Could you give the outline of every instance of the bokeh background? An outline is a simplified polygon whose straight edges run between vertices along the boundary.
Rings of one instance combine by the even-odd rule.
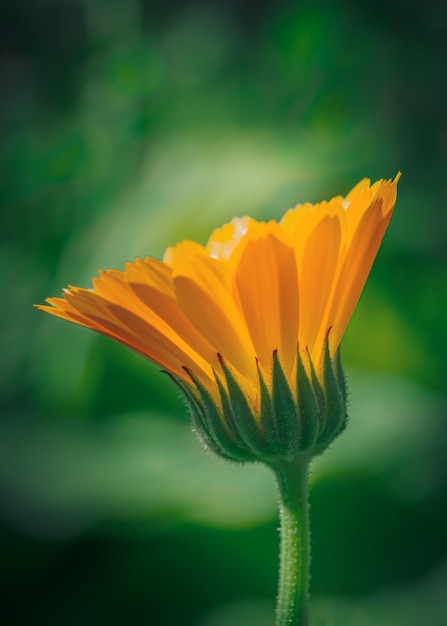
[[[191,434],[184,405],[169,380],[146,361],[105,339],[31,309],[69,283],[88,287],[99,269],[118,268],[137,256],[160,256],[167,246],[185,237],[205,242],[210,231],[237,214],[272,219],[300,201],[315,201],[348,191],[361,177],[388,178],[402,170],[397,208],[363,296],[344,339],[344,358],[351,385],[349,429],[313,467],[311,501],[313,626],[445,626],[447,622],[447,438],[446,397],[447,5],[434,0],[301,2],[232,0],[152,2],[148,0],[18,0],[2,4],[0,65],[1,103],[1,257],[3,300],[0,310],[0,484],[2,617],[11,625],[59,626],[143,624],[170,626],[272,626],[276,590],[278,542],[274,479],[261,467],[234,467],[203,453]]]

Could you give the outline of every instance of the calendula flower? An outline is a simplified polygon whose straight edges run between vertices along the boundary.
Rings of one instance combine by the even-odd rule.
[[[248,217],[238,218],[213,232],[206,246],[187,240],[167,250],[162,262],[150,257],[127,264],[125,271],[106,271],[93,281],[93,289],[67,288],[62,298],[50,298],[42,310],[101,333],[129,347],[162,367],[182,390],[188,402],[196,432],[207,448],[234,461],[262,461],[274,471],[278,482],[281,529],[280,568],[276,626],[308,626],[308,601],[310,546],[307,494],[308,465],[312,457],[326,449],[346,424],[346,389],[339,356],[339,345],[361,293],[395,206],[398,175],[395,180],[379,181],[372,185],[365,178],[345,197],[338,196],[327,202],[299,205],[287,211],[280,222],[259,222]]]
[[[287,211],[281,221],[260,222],[248,217],[237,218],[213,232],[205,246],[186,240],[167,250],[162,261],[147,257],[126,265],[125,271],[106,270],[93,280],[93,289],[69,287],[63,297],[47,299],[50,306],[38,306],[44,311],[96,331],[125,345],[159,365],[171,375],[187,396],[199,433],[206,444],[220,454],[240,460],[268,459],[281,455],[288,457],[304,450],[320,451],[342,429],[346,417],[344,383],[337,357],[340,342],[356,305],[391,217],[396,198],[397,176],[394,181],[379,181],[372,185],[365,178],[344,197],[339,196],[315,205],[303,204]]]

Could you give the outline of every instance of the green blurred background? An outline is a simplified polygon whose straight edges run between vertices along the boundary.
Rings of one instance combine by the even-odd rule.
[[[87,286],[100,269],[119,268],[136,256],[160,256],[167,246],[185,237],[205,241],[210,231],[237,214],[276,219],[290,206],[347,192],[361,177],[388,178],[402,170],[397,210],[343,345],[351,392],[349,428],[313,469],[311,498],[313,626],[445,626],[447,619],[447,451],[446,388],[447,5],[434,0],[301,2],[230,0],[155,3],[148,0],[19,0],[2,5],[0,66],[1,102],[1,257],[4,282],[0,330],[0,477],[2,614],[8,624],[58,626],[142,624],[174,626],[272,626],[276,588],[278,543],[275,489],[272,476],[261,467],[233,467],[202,452],[191,434],[184,406],[172,384],[149,363],[107,340],[31,309],[69,283]]]

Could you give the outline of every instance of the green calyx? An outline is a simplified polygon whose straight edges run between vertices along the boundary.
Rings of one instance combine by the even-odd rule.
[[[191,371],[185,368],[193,384],[189,385],[172,376],[184,395],[192,416],[193,427],[204,447],[224,458],[238,462],[262,462],[273,467],[285,461],[290,462],[301,457],[310,458],[323,452],[345,427],[347,418],[347,390],[338,350],[333,360],[326,340],[323,363],[322,384],[318,378],[311,361],[309,375],[298,350],[295,386],[293,390],[284,373],[276,351],[273,353],[271,390],[267,385],[258,365],[260,407],[259,414],[255,414],[243,390],[239,385],[223,358],[219,355],[224,379],[215,374],[220,400],[219,407],[208,391]]]

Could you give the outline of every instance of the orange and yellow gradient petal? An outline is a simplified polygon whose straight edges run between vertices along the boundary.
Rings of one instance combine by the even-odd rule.
[[[92,289],[68,288],[62,298],[51,298],[37,308],[112,338],[151,360],[192,388],[193,384],[188,371],[193,373],[218,405],[221,399],[216,379],[223,385],[222,362],[228,365],[255,413],[259,412],[259,367],[267,386],[271,387],[273,354],[276,354],[295,395],[293,382],[297,366],[297,348],[305,361],[310,357],[320,377],[326,340],[329,332],[330,355],[334,356],[354,310],[391,217],[396,199],[398,176],[392,181],[379,181],[372,185],[366,178],[357,184],[345,198],[339,197],[314,205],[307,203],[288,210],[280,222],[260,222],[248,217],[237,218],[213,232],[205,247],[191,241],[184,241],[167,250],[163,262],[148,257],[127,264],[125,271],[106,271],[94,280]]]

